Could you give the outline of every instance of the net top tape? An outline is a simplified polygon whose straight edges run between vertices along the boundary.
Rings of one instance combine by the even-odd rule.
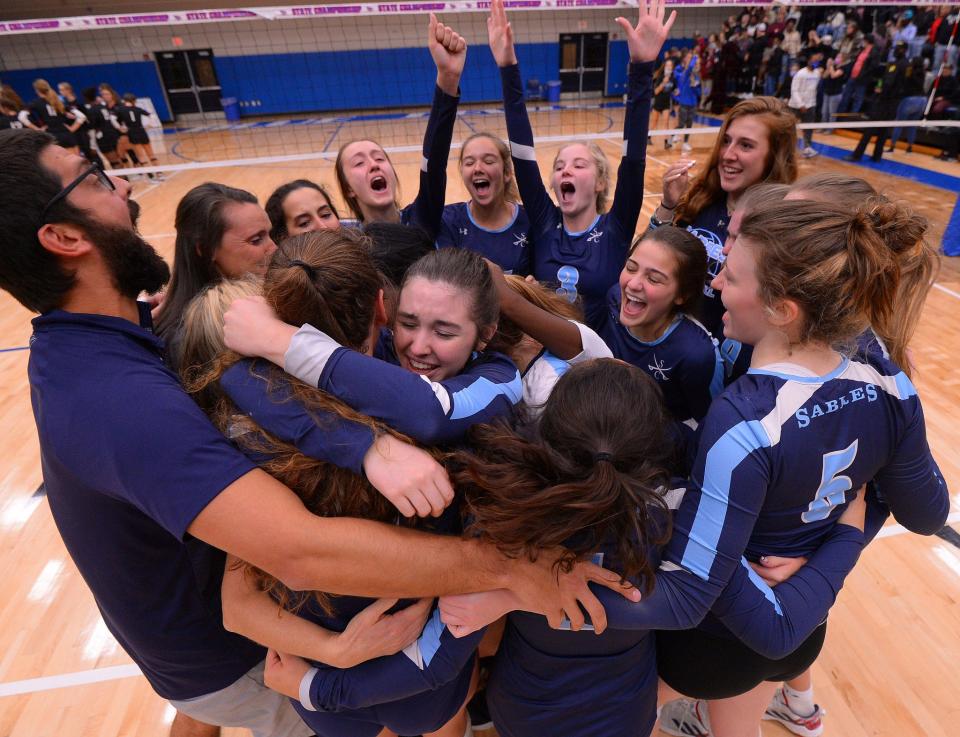
[[[110,29],[165,25],[188,25],[256,20],[297,20],[338,16],[407,15],[434,13],[490,12],[490,0],[450,0],[445,2],[367,3],[257,7],[239,9],[221,9],[106,15],[96,15],[0,22],[0,36],[23,34]],[[583,10],[613,8],[635,8],[637,3],[624,0],[506,0],[505,5],[510,10]],[[668,0],[667,6],[739,7],[744,5],[743,0]],[[862,0],[851,5],[879,6],[884,5],[921,5],[920,0]],[[802,0],[796,5],[836,5],[835,0]]]

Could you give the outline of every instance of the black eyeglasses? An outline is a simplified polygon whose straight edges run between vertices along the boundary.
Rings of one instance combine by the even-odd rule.
[[[74,189],[91,175],[95,175],[100,183],[110,191],[114,191],[116,188],[112,180],[104,171],[101,163],[96,163],[92,165],[66,186],[46,204],[41,214],[41,222],[44,222],[49,211],[53,207],[68,196]]]

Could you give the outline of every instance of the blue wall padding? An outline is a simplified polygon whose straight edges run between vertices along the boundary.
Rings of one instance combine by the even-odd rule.
[[[135,62],[111,63],[62,67],[51,67],[28,70],[7,70],[0,73],[0,79],[13,87],[26,103],[37,97],[32,88],[33,81],[38,78],[46,79],[55,89],[59,82],[66,81],[72,85],[78,98],[82,100],[82,90],[87,87],[96,86],[104,82],[110,84],[120,96],[129,91],[140,97],[150,97],[161,120],[168,121],[172,119],[168,110],[156,65],[152,60]]]
[[[330,52],[307,52],[214,57],[223,97],[235,97],[241,102],[241,115],[265,115],[378,108],[427,106],[431,103],[436,72],[430,54],[424,47]],[[6,71],[1,74],[4,82],[11,84],[25,100],[33,100],[32,81],[41,76],[54,85],[62,80],[70,82],[78,94],[85,87],[108,81],[121,95],[128,91],[151,98],[162,120],[171,120],[155,64],[151,61]],[[500,75],[487,48],[479,46],[470,48],[462,81],[463,102],[495,102],[501,99]],[[559,50],[556,42],[518,44],[517,53],[524,80],[536,79],[542,84],[559,78]],[[628,56],[626,41],[610,41],[606,95],[617,96],[625,93]],[[692,39],[670,39],[669,46],[690,47]]]

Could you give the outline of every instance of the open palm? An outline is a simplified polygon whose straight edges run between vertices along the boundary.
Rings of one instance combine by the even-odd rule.
[[[665,10],[665,0],[639,0],[638,20],[635,27],[626,18],[618,17],[615,21],[624,29],[632,62],[647,62],[655,60],[676,19],[676,11],[672,11],[668,19],[664,22]]]

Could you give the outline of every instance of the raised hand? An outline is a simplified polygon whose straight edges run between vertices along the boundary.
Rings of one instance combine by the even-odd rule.
[[[431,13],[428,28],[428,47],[437,68],[437,86],[446,93],[452,96],[456,96],[466,57],[467,45],[464,39],[451,28],[438,21],[435,14]]]
[[[489,45],[498,67],[507,67],[518,63],[515,50],[511,24],[508,22],[502,0],[493,0],[490,15],[487,21]]]
[[[665,7],[665,0],[639,0],[638,22],[634,27],[629,21],[622,17],[616,18],[616,22],[624,29],[629,50],[631,62],[647,62],[655,60],[676,19],[676,11],[672,11],[668,19],[664,23]]]

